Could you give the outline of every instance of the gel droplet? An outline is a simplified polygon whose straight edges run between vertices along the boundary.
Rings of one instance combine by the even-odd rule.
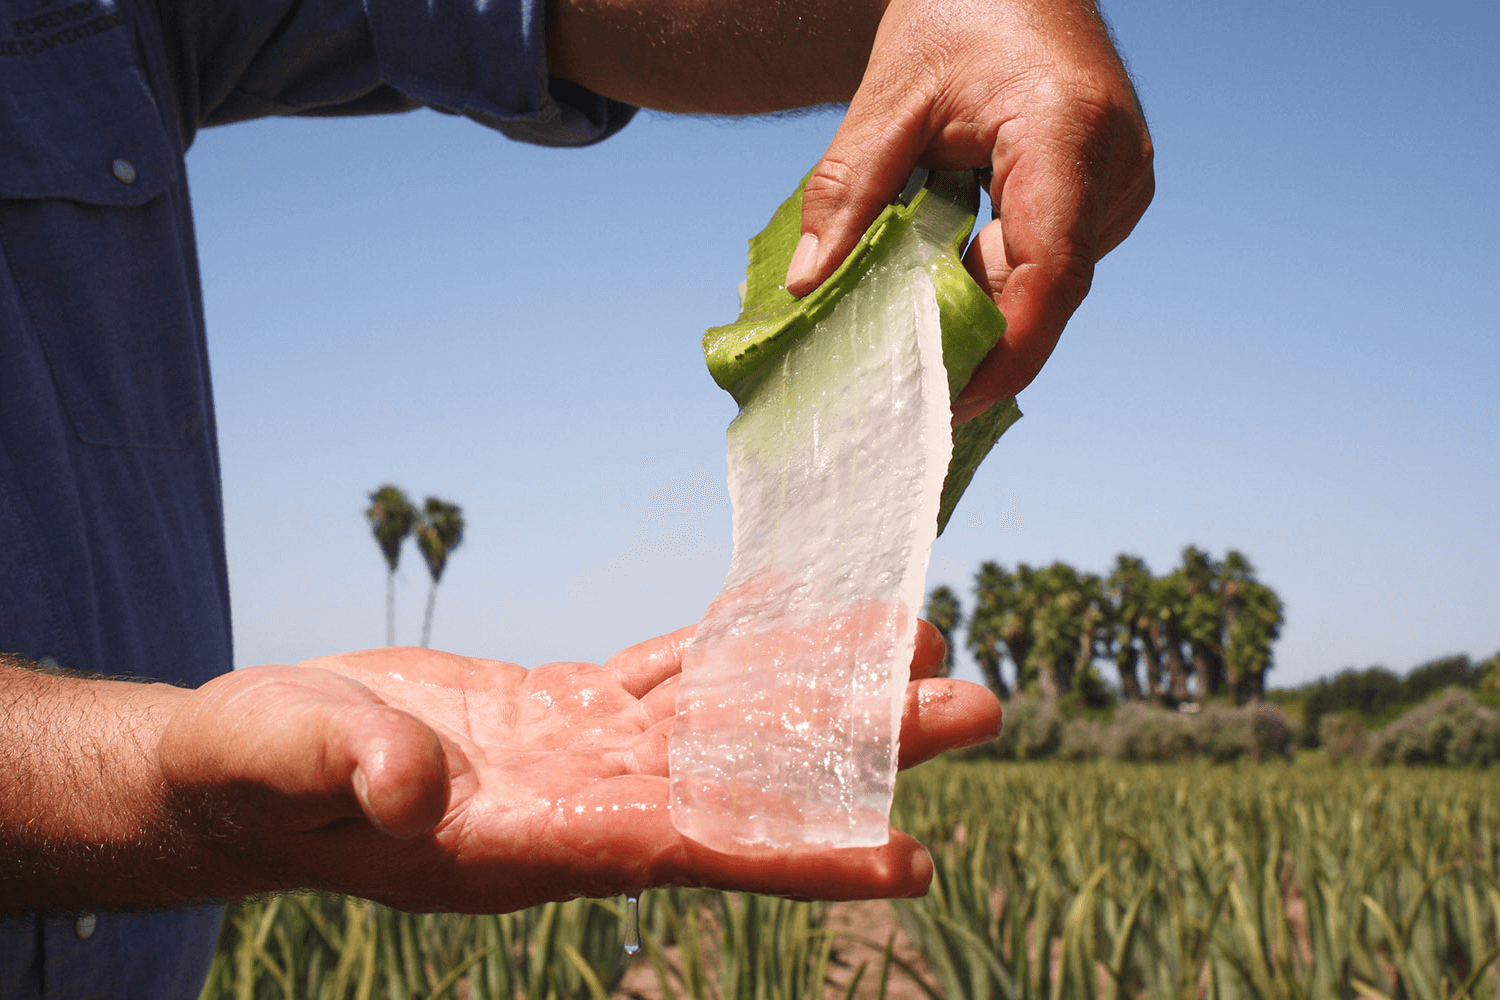
[[[637,954],[641,947],[639,905],[639,900],[637,896],[629,895],[626,902],[624,950],[629,957]]]

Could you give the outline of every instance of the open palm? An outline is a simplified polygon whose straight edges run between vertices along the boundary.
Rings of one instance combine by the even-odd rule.
[[[172,721],[160,754],[172,793],[210,835],[243,881],[243,892],[310,886],[351,893],[406,908],[498,912],[580,895],[607,896],[661,884],[695,884],[797,896],[845,898],[920,894],[926,888],[931,865],[917,842],[895,831],[885,847],[730,855],[710,851],[678,835],[668,817],[667,745],[672,726],[681,653],[692,633],[689,628],[625,650],[603,665],[558,662],[534,669],[418,649],[385,649],[236,672],[204,685]],[[999,725],[998,703],[981,686],[930,677],[942,661],[942,640],[924,623],[902,724],[902,766],[992,736]]]

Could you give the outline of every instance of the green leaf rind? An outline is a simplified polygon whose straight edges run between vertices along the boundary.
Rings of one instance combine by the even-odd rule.
[[[711,376],[743,406],[775,362],[817,324],[868,273],[888,259],[912,229],[923,245],[941,248],[926,262],[936,291],[950,399],[955,398],[1005,331],[1005,320],[989,296],[975,284],[960,259],[978,208],[978,191],[973,175],[967,172],[934,172],[908,204],[896,203],[883,210],[839,268],[816,289],[799,300],[786,291],[784,277],[801,235],[801,197],[806,178],[775,213],[765,229],[750,240],[748,269],[740,316],[735,323],[709,329],[704,336],[704,350]],[[1013,398],[955,429],[953,455],[944,483],[937,526],[940,534],[978,467],[1001,434],[1021,416]]]

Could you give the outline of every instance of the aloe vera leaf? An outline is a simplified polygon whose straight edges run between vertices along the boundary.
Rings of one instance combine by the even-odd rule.
[[[734,551],[728,578],[686,653],[670,750],[673,821],[683,833],[719,851],[810,844],[871,847],[885,842],[895,771],[895,744],[922,591],[951,444],[938,303],[923,247],[909,224],[884,264],[866,273],[805,335],[784,342],[749,388],[728,434],[729,484],[734,506]]]
[[[683,833],[718,850],[798,844],[873,846],[886,842],[900,713],[951,437],[936,298],[926,269],[908,267],[871,273],[808,335],[784,352],[744,405],[728,433],[730,490],[734,503],[734,552],[727,581],[686,653],[670,752],[674,822]],[[914,244],[903,243],[903,260],[914,255]]]
[[[977,204],[975,181],[968,174],[938,174],[904,203],[884,212],[832,281],[798,302],[780,286],[800,210],[795,195],[753,243],[740,324],[710,332],[705,339],[711,372],[742,404],[728,434],[730,492],[734,502],[734,551],[728,579],[686,654],[670,751],[673,822],[682,833],[717,850],[774,849],[793,845],[874,846],[886,842],[902,703],[931,544],[980,458],[1014,415],[1003,410],[960,437],[960,468],[950,476],[954,443],[948,404],[1004,330],[1000,314],[964,271],[959,255]]]
[[[979,205],[977,183],[968,172],[935,172],[909,202],[894,204],[883,210],[839,268],[820,286],[799,300],[787,291],[783,280],[800,236],[802,184],[778,209],[765,229],[750,240],[749,262],[739,318],[732,324],[708,329],[702,343],[711,376],[743,406],[789,349],[809,333],[866,276],[889,261],[905,238],[912,238],[924,249],[923,261],[932,278],[941,322],[943,358],[951,401],[965,387],[979,364],[1005,333],[1005,320],[993,302],[975,283],[962,264],[961,256]],[[939,507],[937,531],[940,535],[976,470],[1003,432],[1022,416],[1013,398],[954,429],[952,454]]]

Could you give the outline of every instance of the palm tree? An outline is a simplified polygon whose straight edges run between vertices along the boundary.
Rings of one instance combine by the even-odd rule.
[[[1105,596],[1102,579],[1091,573],[1080,573],[1068,563],[1056,562],[1033,575],[1028,596],[1022,603],[1034,609],[1030,622],[1032,665],[1028,672],[1036,676],[1038,692],[1045,698],[1054,699],[1076,691],[1085,695],[1090,704],[1099,702],[1106,694],[1093,663],[1109,645],[1113,614]],[[1080,689],[1081,684],[1089,689],[1085,692]]]
[[[923,617],[939,631],[946,643],[943,663],[937,676],[945,677],[950,676],[953,668],[953,634],[962,620],[962,608],[957,595],[945,584],[933,589],[928,596],[927,606]]]
[[[1010,690],[1001,673],[1000,666],[1005,650],[1003,633],[1012,582],[1011,577],[998,563],[988,561],[983,563],[975,577],[975,607],[969,619],[966,644],[979,666],[987,685],[1001,700],[1010,698]]]
[[[1014,669],[1016,691],[1021,692],[1036,688],[1038,681],[1036,658],[1033,651],[1036,643],[1037,630],[1036,623],[1045,595],[1040,580],[1043,571],[1036,570],[1021,562],[1007,580],[1009,588],[1000,622],[1000,634]]]
[[[1175,574],[1180,576],[1186,596],[1182,611],[1183,634],[1192,662],[1192,668],[1197,678],[1199,696],[1215,696],[1223,693],[1227,681],[1223,652],[1224,614],[1218,589],[1221,568],[1209,554],[1190,544],[1181,551],[1182,564]]]
[[[1122,553],[1117,556],[1115,566],[1106,581],[1107,595],[1112,606],[1116,633],[1114,649],[1123,694],[1126,699],[1139,699],[1143,695],[1136,668],[1143,655],[1146,662],[1146,693],[1153,701],[1161,697],[1161,666],[1159,653],[1151,635],[1151,595],[1153,578],[1144,560],[1137,556]]]
[[[1062,562],[1055,563],[1036,572],[1032,582],[1029,603],[1036,609],[1031,621],[1032,646],[1030,652],[1039,692],[1044,699],[1055,699],[1071,690],[1077,653],[1082,641],[1086,597],[1081,579],[1074,568]]]
[[[1248,677],[1243,674],[1249,663],[1242,652],[1234,649],[1236,641],[1243,642],[1249,637],[1237,624],[1241,616],[1250,607],[1251,591],[1256,584],[1254,567],[1244,555],[1236,550],[1229,550],[1220,566],[1217,591],[1223,618],[1224,642],[1224,656],[1229,685],[1238,702],[1246,699]]]
[[[428,647],[434,611],[436,591],[449,554],[461,544],[465,525],[461,507],[429,495],[426,499],[416,527],[417,540],[432,577],[425,614],[421,645]]]
[[[1185,584],[1180,573],[1175,572],[1152,581],[1151,596],[1152,619],[1150,629],[1152,642],[1161,657],[1168,676],[1168,689],[1164,699],[1170,706],[1189,700],[1190,694],[1188,687],[1189,665],[1183,654],[1185,639],[1182,621],[1188,597]]]
[[[1073,666],[1071,683],[1073,690],[1080,694],[1087,704],[1101,706],[1107,702],[1108,695],[1101,676],[1094,664],[1096,659],[1109,657],[1112,651],[1112,640],[1117,630],[1117,620],[1113,605],[1108,599],[1103,580],[1095,574],[1087,573],[1079,577],[1079,592],[1081,599],[1081,615],[1079,626],[1077,654]]]
[[[402,543],[411,532],[417,513],[404,491],[391,484],[384,484],[368,496],[372,504],[365,513],[388,566],[387,589],[387,646],[394,645],[394,623],[395,577]]]
[[[1240,585],[1239,607],[1232,627],[1227,631],[1226,642],[1230,674],[1236,679],[1235,692],[1239,701],[1258,700],[1264,693],[1266,674],[1272,666],[1271,646],[1279,636],[1284,617],[1282,602],[1271,588],[1257,581],[1249,580]]]

